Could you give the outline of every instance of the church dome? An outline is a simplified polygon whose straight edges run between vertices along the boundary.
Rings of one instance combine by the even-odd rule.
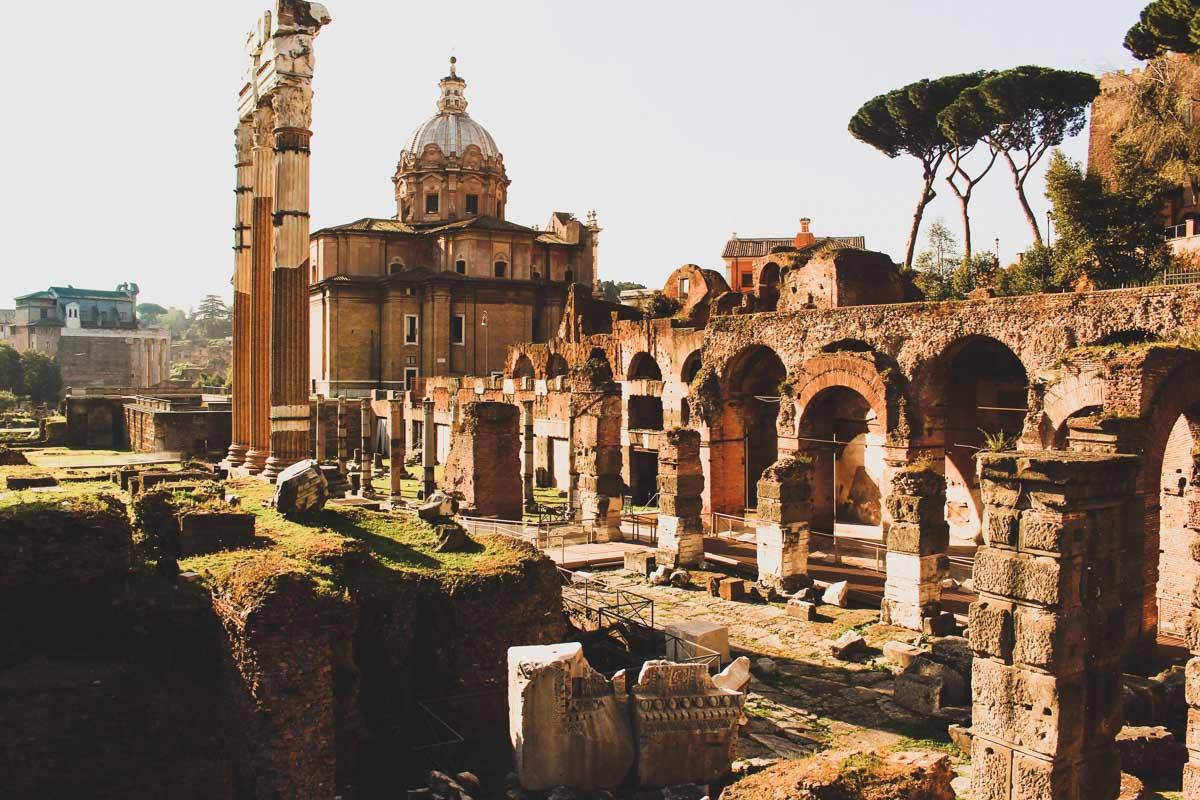
[[[440,113],[432,117],[417,128],[410,140],[406,149],[415,155],[419,155],[429,143],[436,144],[444,154],[462,154],[472,144],[478,146],[485,158],[495,158],[499,153],[493,138],[483,127],[464,112],[459,113]]]
[[[404,149],[415,156],[419,156],[428,144],[436,144],[445,155],[457,154],[462,155],[469,146],[474,145],[478,147],[485,158],[494,158],[500,155],[494,140],[485,128],[470,117],[466,112],[467,102],[464,95],[466,82],[456,74],[456,59],[451,58],[450,73],[438,83],[442,93],[438,103],[438,112],[417,128]]]

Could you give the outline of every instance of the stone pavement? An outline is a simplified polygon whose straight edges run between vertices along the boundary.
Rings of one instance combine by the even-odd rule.
[[[917,641],[920,634],[900,628],[878,624],[879,609],[820,606],[817,621],[807,622],[788,616],[783,603],[732,602],[709,596],[702,586],[707,573],[692,572],[693,589],[654,586],[623,570],[595,571],[612,587],[625,589],[655,600],[655,623],[660,627],[680,620],[703,620],[728,625],[732,656],[745,655],[753,661],[766,656],[776,663],[776,671],[768,677],[756,669],[746,706],[748,723],[738,741],[738,759],[790,758],[829,748],[891,748],[913,740],[931,740],[938,746],[947,740],[945,722],[914,715],[892,702],[893,675],[879,648],[888,640]],[[850,627],[863,632],[870,648],[858,661],[839,661],[830,655],[829,644]],[[963,755],[947,744],[958,764]]]

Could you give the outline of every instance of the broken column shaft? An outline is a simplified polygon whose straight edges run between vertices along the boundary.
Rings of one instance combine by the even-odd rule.
[[[373,414],[369,399],[360,399],[360,433],[359,466],[361,483],[360,488],[360,495],[364,497],[373,497],[375,493],[372,484],[372,477],[371,438]]]
[[[810,524],[812,513],[812,460],[801,456],[789,456],[779,460],[764,470],[757,484],[758,514],[756,525],[756,542],[759,583],[792,592],[809,584],[808,567]]]
[[[972,796],[1021,800],[1114,800],[1120,788],[1120,759],[1113,741],[1122,724],[1122,664],[1126,655],[1121,562],[1128,549],[1140,547],[1142,532],[1135,485],[1136,460],[1130,457],[1049,452],[1041,453],[982,453],[979,462],[987,544],[977,551],[974,578],[980,599],[970,607],[970,641],[974,656],[972,680],[973,711]]]
[[[657,524],[658,546],[657,563],[668,567],[701,566],[704,558],[703,529],[701,518],[704,479],[699,456],[700,432],[690,429],[676,428],[669,431],[662,437],[658,454],[658,472],[659,512]]]
[[[405,472],[404,407],[402,397],[392,397],[389,402],[389,428],[390,438],[389,467],[390,495],[393,505],[401,504],[402,482]]]
[[[522,419],[523,485],[523,493],[525,508],[533,508],[536,504],[534,493],[534,418],[533,401],[522,401],[521,406]]]
[[[884,593],[881,609],[881,622],[933,634],[941,634],[945,625],[941,607],[941,584],[949,541],[949,526],[945,519],[946,488],[945,479],[930,462],[919,462],[897,470],[892,476],[890,490],[886,503],[893,522],[888,531]]]
[[[434,409],[434,402],[432,398],[425,398],[422,405],[423,417],[422,431],[423,497],[427,499],[436,491],[435,469],[436,459],[436,433]]]

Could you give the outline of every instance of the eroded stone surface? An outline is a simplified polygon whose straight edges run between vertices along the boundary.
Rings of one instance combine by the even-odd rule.
[[[615,788],[625,777],[634,761],[634,744],[626,698],[615,695],[613,684],[589,666],[578,642],[552,645],[509,648],[508,656],[509,678],[509,729],[517,774],[523,787],[537,792],[562,785],[580,789]]]

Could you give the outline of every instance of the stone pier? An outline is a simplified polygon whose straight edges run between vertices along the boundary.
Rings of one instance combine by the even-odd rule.
[[[526,508],[533,508],[536,504],[534,493],[534,442],[535,438],[533,401],[522,401],[521,405],[522,423],[522,435],[523,459],[522,470],[524,503]]]
[[[624,485],[621,476],[621,460],[620,436],[622,421],[620,392],[603,390],[591,392],[577,392],[572,397],[572,413],[575,418],[572,430],[574,459],[573,466],[577,473],[578,496],[580,519],[586,524],[592,524],[595,542],[620,541],[622,536],[620,527]]]
[[[809,584],[808,566],[810,523],[812,512],[812,460],[801,456],[789,456],[779,460],[764,470],[757,484],[758,516],[756,527],[758,578],[761,584],[792,592]]]
[[[313,456],[319,465],[327,459],[327,453],[325,433],[325,426],[322,416],[325,398],[321,395],[317,395],[315,399],[315,414],[313,419],[314,433],[314,445]]]
[[[339,470],[342,474],[346,474],[349,451],[348,446],[349,435],[345,400],[339,396],[336,407],[337,443],[337,459]]]
[[[374,497],[375,493],[372,484],[372,477],[373,473],[371,451],[371,439],[373,414],[370,401],[364,398],[360,400],[360,447],[358,451],[359,459],[360,483],[360,496],[365,497]]]
[[[402,481],[406,473],[405,460],[406,456],[404,430],[404,403],[401,397],[393,397],[389,402],[389,432],[390,436],[389,465],[390,498],[393,505],[401,505]]]
[[[1122,725],[1122,664],[1126,654],[1121,563],[1127,551],[1141,547],[1142,530],[1135,485],[1136,459],[1129,457],[1059,452],[981,453],[979,463],[987,544],[977,551],[974,578],[980,599],[970,609],[970,641],[974,656],[972,680],[973,709],[972,796],[981,800],[1114,800],[1120,788],[1120,760],[1113,740]]]
[[[474,402],[463,405],[454,434],[442,484],[443,490],[460,498],[462,512],[468,515],[490,517],[506,520],[520,520],[522,516],[522,482],[519,458],[519,426],[520,411],[516,405],[498,402]]]
[[[881,612],[881,622],[933,634],[943,634],[947,622],[943,616],[941,606],[941,581],[944,577],[946,553],[949,545],[949,526],[945,519],[946,487],[945,479],[932,463],[922,461],[897,470],[892,476],[887,508],[892,520],[887,539],[886,576]]]
[[[699,431],[677,428],[669,431],[662,437],[658,454],[658,473],[659,509],[657,524],[658,544],[657,563],[668,567],[701,566],[704,558],[703,529],[701,518],[704,479],[699,455],[700,443]]]

